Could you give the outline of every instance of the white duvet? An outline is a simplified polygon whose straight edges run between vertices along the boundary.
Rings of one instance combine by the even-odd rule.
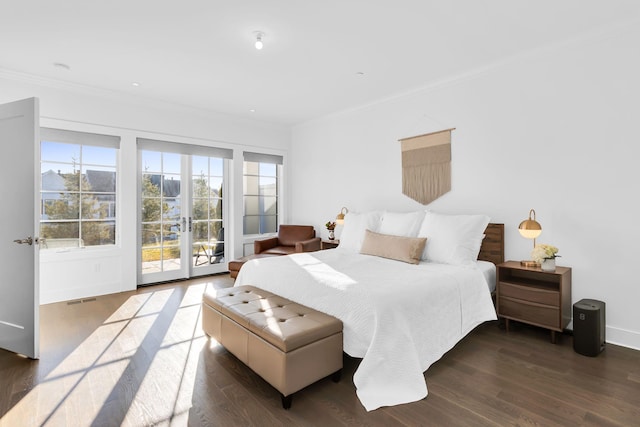
[[[344,350],[349,356],[363,358],[354,376],[357,394],[364,407],[368,410],[420,400],[428,394],[423,372],[476,326],[485,321],[497,319],[483,272],[475,266],[462,267],[424,262],[418,265],[344,251],[337,249],[252,260],[243,265],[234,285],[253,285],[338,318],[343,322]]]

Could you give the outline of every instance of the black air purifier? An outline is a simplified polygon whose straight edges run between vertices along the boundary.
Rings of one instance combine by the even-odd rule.
[[[604,350],[605,346],[605,303],[601,301],[589,299],[583,299],[573,304],[573,343],[574,351],[582,355],[594,357]]]

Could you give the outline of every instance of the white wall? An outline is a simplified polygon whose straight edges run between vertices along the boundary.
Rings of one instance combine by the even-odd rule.
[[[635,266],[640,235],[640,222],[637,217],[640,170],[638,166],[638,119],[640,115],[640,30],[636,27],[624,28],[522,55],[456,79],[400,97],[297,126],[293,129],[291,154],[292,218],[297,223],[310,223],[320,229],[345,206],[354,211],[381,209],[406,212],[425,208],[401,194],[401,159],[398,139],[451,127],[457,128],[452,135],[452,191],[430,204],[427,208],[445,213],[485,213],[505,225],[507,259],[527,259],[533,243],[520,237],[517,227],[533,207],[544,230],[537,242],[552,244],[560,248],[559,264],[573,267],[573,303],[585,297],[606,301],[607,341],[640,349],[640,285]]]
[[[62,253],[41,250],[40,276],[41,284],[41,303],[75,299],[134,289],[137,284],[137,161],[136,138],[141,137],[227,148],[235,150],[232,165],[233,182],[242,182],[242,151],[258,149],[263,152],[286,156],[290,141],[290,132],[288,128],[211,113],[147,101],[137,98],[66,86],[53,87],[52,82],[31,81],[23,76],[0,73],[0,103],[36,96],[40,99],[41,126],[120,136],[118,220],[118,247],[77,249]],[[242,255],[242,184],[232,187],[228,200],[235,208],[235,216],[227,236],[228,250],[233,257]]]

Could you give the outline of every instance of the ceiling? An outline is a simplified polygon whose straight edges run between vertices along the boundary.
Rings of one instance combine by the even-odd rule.
[[[486,67],[525,52],[561,43],[629,22],[639,16],[638,0],[395,0],[324,0],[320,1],[266,0],[108,0],[0,0],[0,77],[10,75],[36,78],[41,82],[84,90],[101,90],[215,112],[288,126],[406,93]],[[256,50],[253,44],[256,29],[265,33],[263,50]]]

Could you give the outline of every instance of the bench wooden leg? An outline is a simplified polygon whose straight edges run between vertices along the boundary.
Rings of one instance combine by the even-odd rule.
[[[340,369],[332,374],[331,377],[332,381],[335,383],[339,382],[341,378],[342,373],[342,369]]]
[[[285,396],[281,394],[281,399],[283,408],[286,410],[287,410],[291,408],[292,400],[292,395],[286,396]]]

